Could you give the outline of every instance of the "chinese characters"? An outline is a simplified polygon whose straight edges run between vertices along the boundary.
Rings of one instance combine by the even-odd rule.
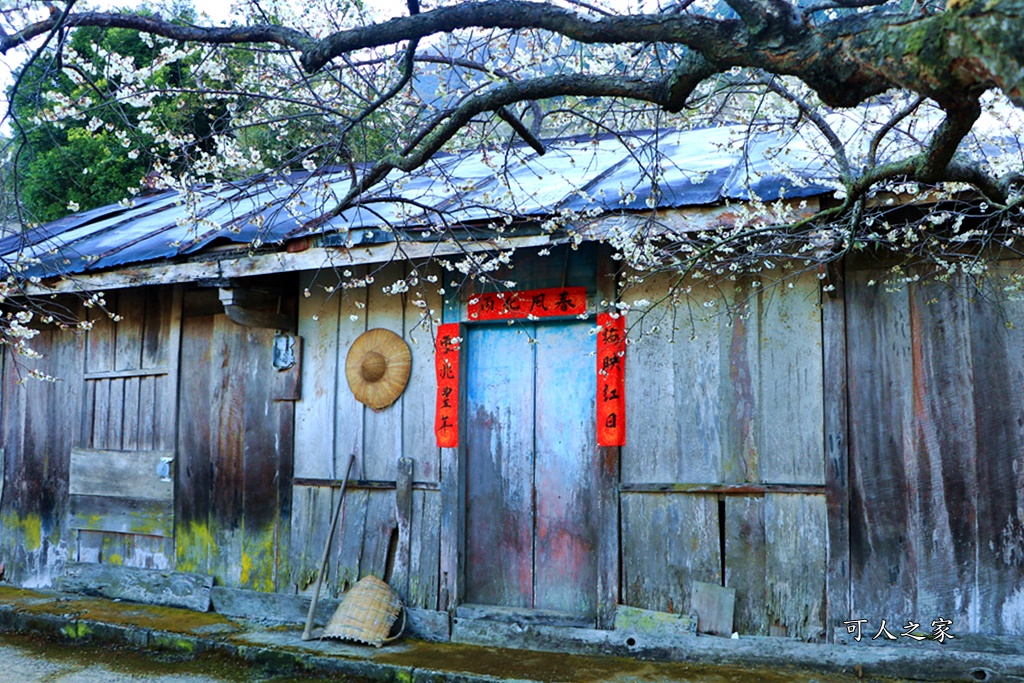
[[[917,641],[924,641],[928,637],[920,631],[921,624],[909,620],[905,626],[899,627],[888,627],[885,619],[882,619],[879,628],[870,639],[875,640],[881,639],[895,641],[901,638],[907,638]],[[956,637],[949,631],[953,624],[952,620],[939,617],[931,622],[931,639],[935,640],[942,644]],[[870,633],[870,626],[867,619],[853,619],[842,622],[847,629],[848,634],[853,635],[855,641],[860,642],[866,633]]]
[[[476,295],[468,301],[468,316],[471,321],[484,320],[513,319],[582,315],[586,314],[587,308],[586,289],[582,287],[561,288],[495,293],[487,293]]]
[[[621,446],[625,444],[625,389],[624,385],[625,345],[625,317],[605,313],[598,314],[597,371],[597,430],[599,446]]]
[[[435,417],[435,434],[438,446],[444,448],[453,448],[458,446],[458,406],[460,325],[455,323],[439,325],[435,345],[435,365],[437,384],[437,393]]]

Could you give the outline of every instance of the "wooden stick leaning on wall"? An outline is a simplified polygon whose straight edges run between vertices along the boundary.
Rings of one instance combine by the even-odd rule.
[[[325,545],[303,633],[302,640],[307,641],[317,637],[313,632],[313,624],[320,591],[325,574],[331,546],[336,530],[341,511],[351,466],[355,458],[355,454],[350,454],[346,465],[339,493],[339,497],[332,516],[330,530]]]

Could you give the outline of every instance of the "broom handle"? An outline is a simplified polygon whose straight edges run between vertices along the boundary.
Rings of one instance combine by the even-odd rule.
[[[312,632],[314,619],[320,591],[326,569],[333,537],[336,531],[345,493],[350,469],[355,457],[354,453],[350,454],[345,469],[338,500],[333,513],[330,530],[324,549],[304,629],[302,636],[302,641],[307,641],[313,638]]]

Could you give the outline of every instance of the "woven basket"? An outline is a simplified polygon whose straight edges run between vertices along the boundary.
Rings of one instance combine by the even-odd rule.
[[[401,600],[396,592],[387,584],[371,574],[358,581],[344,596],[339,606],[324,630],[322,637],[352,640],[379,647],[399,637],[405,626],[404,617],[402,628],[395,636],[388,638],[389,633],[400,613],[404,614]]]

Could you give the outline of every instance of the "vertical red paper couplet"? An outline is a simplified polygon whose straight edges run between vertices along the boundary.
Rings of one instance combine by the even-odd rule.
[[[435,421],[435,433],[438,446],[442,448],[454,448],[458,446],[458,411],[460,325],[456,323],[438,325],[435,343],[435,361],[437,385]]]
[[[625,446],[626,427],[625,422],[625,316],[602,313],[597,318],[599,328],[597,346],[597,433],[599,446]]]

